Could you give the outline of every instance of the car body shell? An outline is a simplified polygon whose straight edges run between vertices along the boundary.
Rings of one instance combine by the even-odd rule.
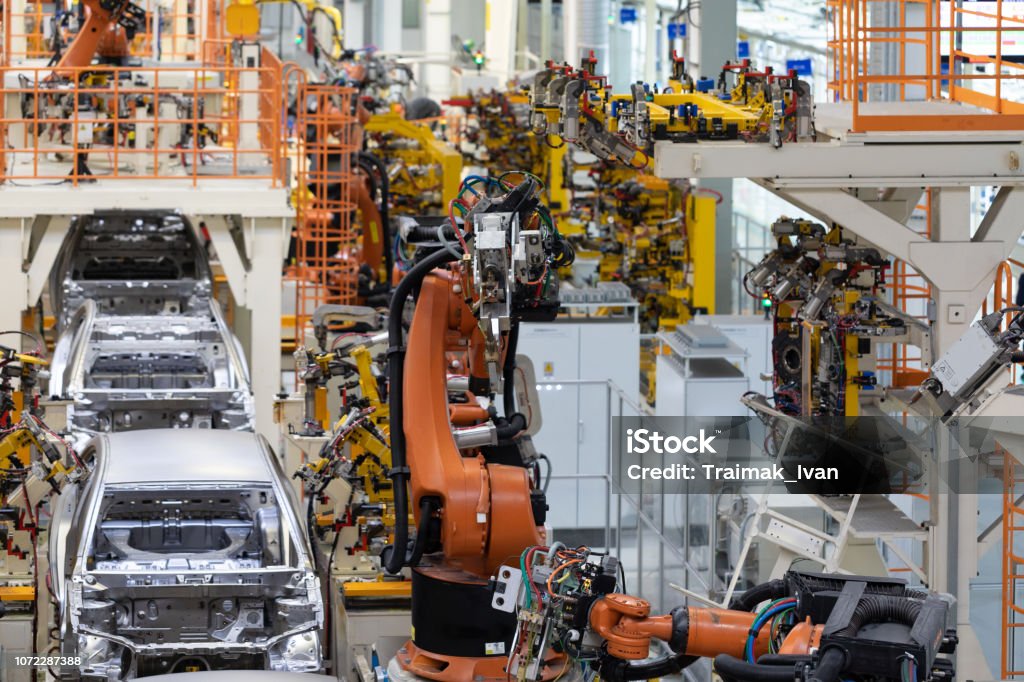
[[[267,441],[253,433],[190,429],[155,429],[96,435],[81,453],[95,463],[87,478],[66,487],[54,504],[49,551],[51,557],[50,580],[57,603],[63,657],[81,662],[62,671],[67,677],[87,679],[126,679],[164,673],[245,668],[316,673],[322,669],[320,636],[325,608],[308,536],[292,489]]]

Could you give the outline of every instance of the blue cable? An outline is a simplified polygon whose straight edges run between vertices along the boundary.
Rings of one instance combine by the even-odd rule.
[[[786,600],[768,609],[755,619],[747,639],[745,650],[745,654],[747,661],[753,663],[754,659],[753,649],[757,634],[766,622],[775,615],[784,611],[794,608],[796,604],[796,600]]]
[[[484,177],[476,174],[472,174],[465,177],[460,186],[478,195],[480,194],[471,185],[481,182],[492,184],[494,184],[498,182],[493,178]]]

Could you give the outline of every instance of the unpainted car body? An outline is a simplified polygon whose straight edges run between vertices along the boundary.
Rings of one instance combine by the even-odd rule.
[[[80,658],[80,665],[64,668],[63,676],[85,679],[123,679],[194,670],[260,669],[293,672],[318,672],[323,668],[319,632],[323,626],[324,606],[310,545],[293,490],[265,439],[253,433],[159,429],[95,435],[82,453],[94,461],[94,469],[85,482],[65,488],[55,506],[50,535],[50,557],[64,557],[51,563],[50,581],[56,599],[63,657]]]
[[[205,250],[192,226],[181,216],[171,212],[107,211],[76,218],[64,242],[50,281],[51,298],[60,335],[54,354],[50,392],[74,402],[68,408],[67,422],[71,431],[82,434],[140,429],[193,427],[252,430],[254,409],[248,370],[240,345],[228,326],[212,293],[212,280]]]

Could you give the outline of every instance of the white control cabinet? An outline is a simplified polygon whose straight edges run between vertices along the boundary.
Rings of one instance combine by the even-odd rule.
[[[657,337],[662,350],[656,359],[656,400],[655,411],[658,416],[720,417],[747,416],[747,410],[739,400],[749,390],[750,382],[746,371],[747,352],[711,325],[684,325],[671,332],[660,332]]]
[[[773,369],[772,349],[773,331],[772,320],[756,315],[698,315],[692,319],[691,324],[712,325],[731,341],[746,351],[746,375],[749,380],[750,389],[769,396],[773,393],[771,379],[762,379],[762,376],[772,377]]]
[[[543,413],[543,425],[534,440],[537,450],[549,456],[555,475],[608,473],[609,423],[609,393],[605,382],[610,379],[635,402],[639,403],[639,325],[632,316],[625,318],[561,318],[551,323],[524,323],[521,327],[517,352],[529,356],[534,365]],[[548,523],[555,529],[604,529],[608,499],[606,482],[602,479],[580,480],[552,479],[548,490],[549,510]],[[611,412],[618,416],[619,404],[617,396],[612,394]],[[627,416],[636,412],[627,405],[623,411]],[[612,524],[616,512],[612,506]]]

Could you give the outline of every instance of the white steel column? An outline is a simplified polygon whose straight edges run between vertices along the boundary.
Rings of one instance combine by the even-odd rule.
[[[424,35],[425,51],[431,55],[451,55],[451,0],[427,0],[425,4],[424,17]],[[439,101],[451,95],[451,66],[447,63],[428,63],[424,64],[424,76],[423,83],[427,96]]]
[[[705,75],[715,77],[726,61],[736,60],[737,52],[737,0],[717,0],[713,2],[702,2],[694,9],[697,17],[696,22],[686,27],[697,40],[699,53],[697,69],[689,69],[694,79]],[[720,194],[722,198],[716,209],[714,243],[717,256],[715,266],[715,312],[719,314],[732,313],[733,284],[732,261],[731,257],[735,243],[733,220],[733,178],[701,178],[699,184]],[[648,46],[648,60],[652,56],[655,42]],[[691,177],[697,174],[689,171],[686,175]],[[652,35],[649,28],[648,37]]]
[[[519,6],[517,2],[488,0],[485,10],[485,53],[487,61],[487,71],[496,75],[503,85],[515,72],[516,31],[509,29],[518,25]]]
[[[197,215],[192,217],[196,224],[203,220],[206,224],[236,304],[245,308],[249,314],[249,370],[256,411],[256,430],[270,440],[275,434],[273,419],[273,399],[280,390],[281,354],[280,346],[282,301],[281,275],[287,240],[287,221],[281,218],[242,218],[243,250],[239,252],[238,243],[232,233],[232,223],[229,216],[207,216]]]
[[[242,43],[238,75],[240,95],[239,100],[239,118],[244,122],[239,124],[238,150],[260,150],[259,132],[260,104],[259,82],[259,74],[261,46],[257,43]],[[239,164],[252,165],[258,161],[256,155],[247,154],[243,156]]]
[[[579,33],[578,24],[579,0],[563,0],[562,7],[563,49],[563,60],[573,65],[578,65],[580,61],[580,53],[578,37]]]
[[[27,290],[26,307],[34,306],[38,301],[49,277],[70,224],[71,216],[39,216],[45,220],[39,239],[29,257],[29,266],[27,274]]]
[[[4,273],[6,287],[4,295],[0,297],[0,331],[21,330],[22,322],[22,313],[28,306],[28,277],[22,270],[22,254],[23,232],[25,228],[24,220],[20,218],[0,218],[0,270]],[[0,340],[0,344],[22,350],[23,339],[13,335]]]
[[[270,440],[276,435],[273,421],[273,401],[281,386],[281,351],[280,346],[282,299],[281,275],[287,235],[286,221],[279,218],[248,218],[245,227],[247,249],[249,253],[250,269],[246,282],[246,295],[251,316],[251,344],[250,371],[256,410],[256,430]]]
[[[403,42],[403,5],[402,0],[374,0],[371,15],[365,19],[365,9],[361,10],[364,14],[364,20],[372,24],[371,35],[371,42],[376,43],[383,52],[399,52],[404,48],[409,49]],[[346,46],[351,44],[348,40],[348,26],[346,23]],[[350,4],[354,4],[353,0],[345,0],[346,11]]]
[[[657,72],[657,36],[658,4],[656,0],[646,0],[644,12],[645,42],[644,55],[645,53],[644,80],[648,83],[653,83],[659,80]]]
[[[551,59],[551,41],[553,17],[553,5],[552,0],[541,0],[540,7],[540,35],[539,56],[542,64]],[[511,2],[508,6],[514,6]]]

